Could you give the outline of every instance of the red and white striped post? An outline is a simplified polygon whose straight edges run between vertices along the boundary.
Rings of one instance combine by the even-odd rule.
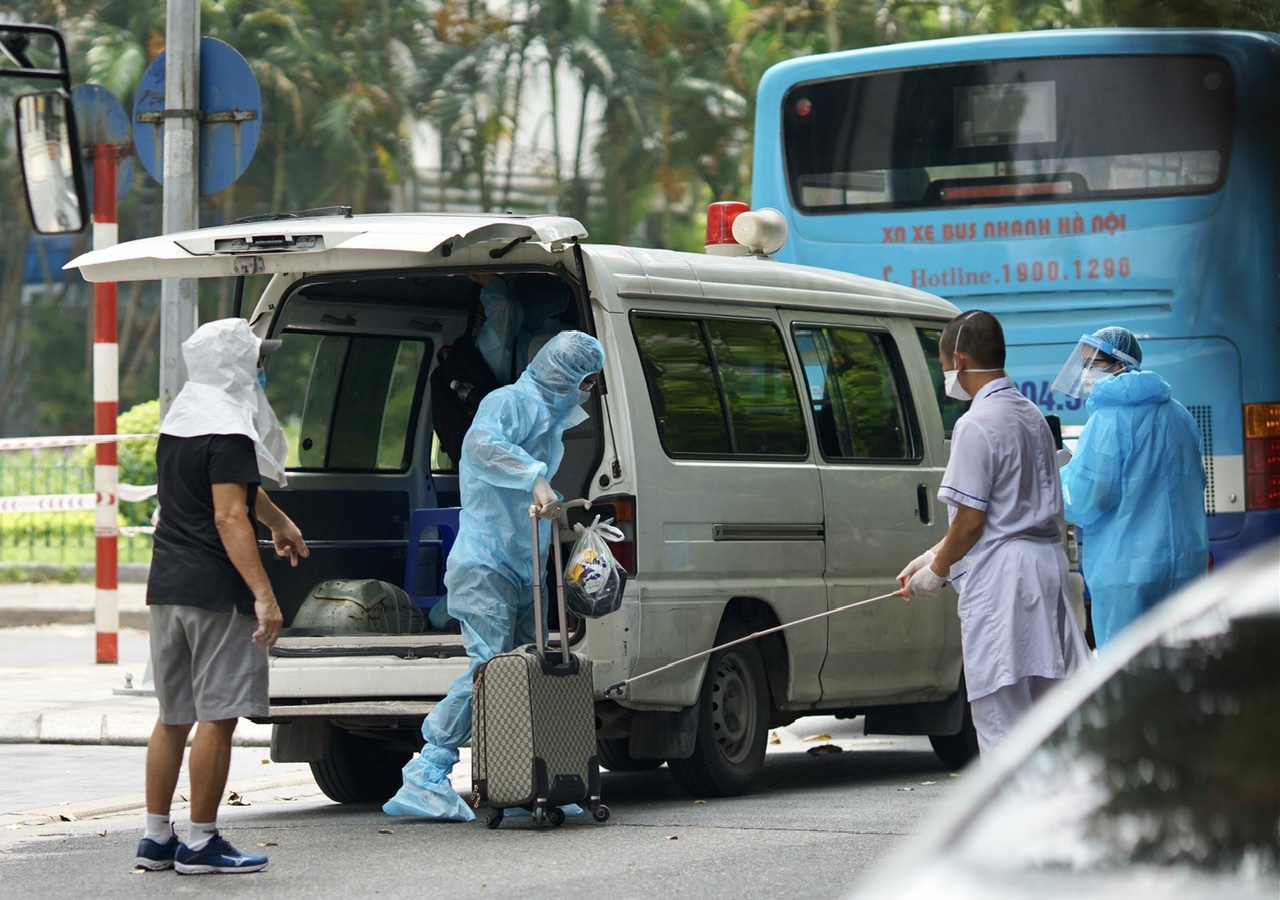
[[[96,663],[118,663],[118,468],[117,445],[114,441],[103,441],[96,444],[95,467],[95,585]],[[117,432],[118,392],[117,286],[116,282],[99,282],[94,285],[94,330],[93,383],[95,434],[114,436]],[[112,143],[99,143],[92,146],[94,176],[92,237],[94,250],[109,247],[118,243],[116,187],[117,147]]]

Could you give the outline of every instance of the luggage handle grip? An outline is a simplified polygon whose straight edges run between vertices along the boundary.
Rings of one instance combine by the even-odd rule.
[[[560,541],[560,527],[568,527],[567,509],[577,507],[589,509],[591,505],[590,499],[581,498],[562,502],[558,516],[552,519],[552,543],[557,593],[558,615],[561,635],[560,646],[563,666],[568,666],[570,662],[569,640],[563,588],[561,582],[563,568]],[[530,504],[528,509],[531,525],[533,560],[533,579],[535,634],[536,647],[539,655],[545,658],[547,649],[546,637],[543,631],[543,613],[542,580],[538,525],[538,504]]]

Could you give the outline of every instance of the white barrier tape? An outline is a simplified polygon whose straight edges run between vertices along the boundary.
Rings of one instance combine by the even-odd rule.
[[[92,494],[67,495],[26,496],[8,497],[0,498],[0,513],[23,513],[92,510],[96,507],[96,496]]]
[[[145,535],[154,535],[155,531],[155,526],[121,526],[118,530],[120,535],[128,536]]]
[[[0,450],[38,449],[42,448],[75,446],[135,440],[159,438],[159,434],[125,434],[121,435],[90,435],[66,436],[10,438],[0,438]]]
[[[98,503],[98,494],[63,494],[58,495],[24,496],[0,497],[0,514],[9,513],[23,513],[96,510]],[[115,505],[118,500],[133,502],[144,500],[156,494],[156,485],[142,486],[120,485],[118,489],[118,495],[107,495],[107,505]]]
[[[120,500],[128,502],[136,502],[144,500],[156,495],[158,486],[154,485],[135,486],[131,485],[122,484],[117,486],[118,495]]]

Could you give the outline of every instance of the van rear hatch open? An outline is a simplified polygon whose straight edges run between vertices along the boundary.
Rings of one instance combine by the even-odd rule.
[[[222,277],[290,272],[316,273],[411,267],[446,257],[463,248],[486,244],[499,248],[527,240],[554,246],[586,237],[586,229],[575,219],[557,216],[389,215],[331,216],[254,221],[135,240],[83,254],[67,263],[65,269],[78,269],[89,282]]]

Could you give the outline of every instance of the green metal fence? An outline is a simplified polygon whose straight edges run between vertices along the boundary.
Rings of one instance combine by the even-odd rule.
[[[96,555],[93,510],[34,512],[0,512],[0,565],[44,564],[77,565],[94,563]],[[68,448],[0,451],[0,499],[20,497],[51,497],[95,493],[92,455],[83,448]],[[120,503],[119,523],[122,529],[118,541],[118,560],[123,563],[150,563],[153,537],[127,521],[126,515],[135,522],[144,521],[156,502],[152,499],[141,503]]]

